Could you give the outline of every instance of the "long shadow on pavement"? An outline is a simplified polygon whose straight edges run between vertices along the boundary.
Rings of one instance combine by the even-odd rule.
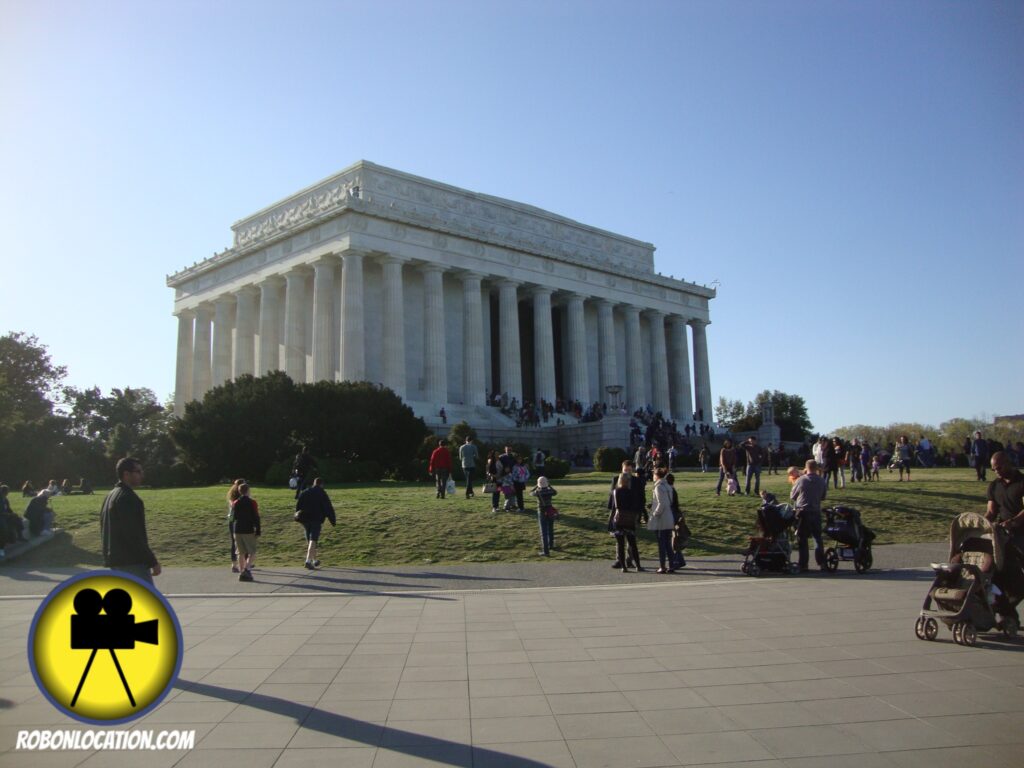
[[[372,747],[417,757],[429,754],[430,760],[442,764],[457,766],[488,765],[506,768],[546,768],[544,763],[487,748],[474,746],[372,723],[298,704],[281,698],[180,679],[175,685],[179,689],[285,716],[292,717],[304,729],[340,737]],[[414,743],[403,745],[398,742],[409,740]]]

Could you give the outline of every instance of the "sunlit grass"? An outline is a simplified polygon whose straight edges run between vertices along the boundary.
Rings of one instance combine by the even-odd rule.
[[[432,484],[381,483],[328,488],[338,514],[338,528],[326,527],[320,544],[324,560],[334,565],[369,565],[516,561],[536,559],[540,544],[531,496],[527,495],[528,514],[491,513],[490,500],[478,487],[476,499],[465,500],[460,491],[455,497],[436,501]],[[858,507],[866,523],[876,531],[878,544],[944,540],[951,518],[963,511],[984,509],[986,484],[976,481],[972,469],[916,470],[911,483],[896,483],[896,476],[883,472],[881,483],[848,484],[846,490],[830,491],[828,501]],[[151,545],[165,566],[207,566],[227,563],[226,486],[142,490]],[[732,552],[742,549],[752,531],[758,499],[714,495],[717,473],[677,472],[677,490],[695,537],[690,551],[694,554]],[[588,473],[553,482],[561,515],[556,522],[556,559],[608,558],[612,548],[606,528],[609,473]],[[100,566],[99,511],[104,493],[91,496],[56,497],[50,502],[66,535],[13,561],[20,566]],[[304,549],[301,527],[293,521],[294,494],[286,489],[255,487],[253,495],[260,503],[263,531],[257,561],[269,565],[301,565]],[[790,489],[783,475],[762,475],[762,485],[784,499]],[[653,537],[645,532],[640,545],[649,557],[657,555]]]

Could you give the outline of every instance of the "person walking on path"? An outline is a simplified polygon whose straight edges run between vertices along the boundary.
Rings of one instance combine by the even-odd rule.
[[[652,494],[651,514],[647,524],[648,530],[654,531],[657,537],[658,547],[659,567],[656,572],[660,574],[674,573],[672,546],[671,542],[674,523],[672,508],[672,488],[666,481],[667,470],[663,467],[659,467],[654,473],[655,481]]]
[[[473,440],[472,436],[467,435],[464,443],[459,449],[459,458],[465,477],[466,488],[465,489],[465,496],[467,499],[475,496],[473,485],[473,478],[477,461],[479,457],[479,451]]]
[[[316,477],[311,486],[301,493],[296,503],[296,520],[304,526],[307,543],[307,549],[305,567],[310,570],[314,570],[320,566],[320,561],[317,557],[318,542],[324,520],[330,520],[332,527],[336,525],[335,510],[322,484],[322,478]]]
[[[531,490],[531,495],[536,496],[538,500],[538,522],[541,540],[541,555],[545,557],[549,556],[550,550],[554,548],[554,522],[557,512],[552,504],[552,498],[557,494],[557,490],[550,486],[548,479],[543,476],[538,476],[536,487]]]
[[[813,538],[815,542],[815,559],[821,570],[825,569],[822,539],[821,504],[827,494],[828,482],[819,474],[817,462],[812,459],[806,462],[804,474],[799,476],[793,483],[790,496],[794,506],[798,525],[799,570],[802,574],[809,570],[808,537]]]
[[[118,461],[116,467],[118,482],[105,498],[100,512],[100,525],[103,559],[106,567],[127,572],[150,584],[154,584],[153,578],[161,574],[161,565],[149,546],[145,520],[144,503],[134,490],[142,484],[143,470],[141,463],[135,458],[125,457]]]
[[[235,480],[228,492],[227,497],[227,503],[228,511],[227,516],[229,532],[230,546],[230,555],[232,564],[231,569],[231,573],[239,573],[237,549],[235,539],[235,531],[233,509],[234,504],[240,496],[239,490],[239,486],[246,482],[244,479],[240,478]]]
[[[732,478],[738,484],[735,473],[736,461],[736,452],[732,445],[731,440],[725,439],[720,453],[719,464],[720,475],[715,494],[720,496],[723,483],[727,478]]]
[[[238,487],[239,496],[233,504],[232,510],[234,529],[234,535],[239,558],[239,581],[248,582],[253,581],[252,570],[257,547],[257,539],[261,534],[261,525],[257,502],[250,495],[250,486],[243,481]]]
[[[981,431],[976,431],[972,443],[971,441],[970,455],[975,467],[978,481],[986,481],[986,468],[989,462],[989,449],[987,440],[983,439]]]
[[[445,498],[448,478],[451,473],[452,467],[451,455],[446,446],[444,440],[438,440],[437,446],[431,454],[429,461],[428,472],[434,476],[436,483],[436,498],[441,499]]]

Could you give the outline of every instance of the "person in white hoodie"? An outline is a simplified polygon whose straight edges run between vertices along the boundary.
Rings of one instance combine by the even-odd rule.
[[[672,550],[672,533],[675,521],[672,512],[672,490],[666,480],[667,468],[660,467],[654,473],[655,481],[652,494],[651,514],[647,524],[648,529],[655,532],[657,537],[660,566],[656,572],[660,574],[674,573]]]

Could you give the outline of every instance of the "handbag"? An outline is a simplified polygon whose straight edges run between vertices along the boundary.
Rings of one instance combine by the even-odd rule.
[[[623,528],[635,528],[637,517],[636,511],[632,510],[619,509],[617,508],[613,517],[613,524],[618,527]]]
[[[486,494],[492,494],[497,492],[497,485],[493,482],[486,482],[483,487],[483,492]]]
[[[557,518],[559,516],[559,512],[557,508],[552,505],[544,510],[544,515],[546,518],[553,519]]]
[[[296,510],[294,514],[294,521],[303,525],[305,521],[305,510]]]
[[[453,477],[449,476],[449,478],[446,484],[446,495],[454,495],[456,491],[456,484]]]

